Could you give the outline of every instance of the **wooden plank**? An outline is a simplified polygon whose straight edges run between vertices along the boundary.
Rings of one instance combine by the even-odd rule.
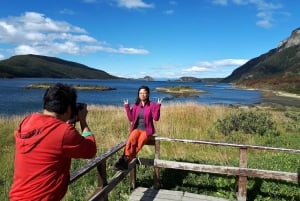
[[[126,141],[123,141],[118,144],[114,146],[99,156],[92,159],[86,164],[80,168],[71,173],[70,178],[70,184],[72,183],[94,168],[100,164],[102,160],[105,160],[117,152],[125,146]]]
[[[156,134],[152,135],[150,139],[149,138],[145,144],[146,145],[155,145],[155,143],[156,139],[155,141],[156,135],[154,135]]]
[[[240,175],[238,179],[238,187],[237,200],[240,201],[246,201],[247,195],[247,176],[242,176]],[[241,168],[247,168],[247,148],[240,148],[239,166]]]
[[[128,200],[129,201],[229,201],[226,199],[209,196],[179,191],[175,191],[160,189],[159,190],[150,188],[139,187],[133,191]]]
[[[283,180],[288,181],[292,181],[297,182],[298,180],[298,174],[296,173],[284,172],[265,170],[263,170],[247,168],[231,167],[227,166],[220,166],[210,165],[198,164],[183,162],[168,161],[166,160],[155,159],[154,161],[154,165],[158,167],[165,168],[177,169],[193,171],[201,172],[214,173],[220,174],[235,175],[254,177],[269,179]]]
[[[128,169],[124,171],[120,171],[116,172],[116,173],[111,180],[106,186],[101,189],[100,189],[93,194],[89,199],[89,201],[95,201],[99,200],[108,195],[108,194],[121,180],[125,178],[125,177],[136,165],[136,160],[138,159],[133,159],[128,166]]]
[[[136,166],[134,166],[130,172],[130,179],[131,185],[131,189],[135,189],[136,187],[136,174],[137,170],[136,172]]]
[[[168,161],[159,159],[160,151],[160,140],[163,140],[177,142],[192,143],[216,146],[226,146],[241,149],[239,150],[255,149],[259,150],[278,151],[295,154],[299,154],[300,150],[298,149],[277,148],[260,146],[237,144],[218,142],[214,142],[198,140],[168,138],[155,136],[146,144],[151,145],[155,144],[155,159],[141,159],[142,163],[141,164],[154,166],[154,187],[159,189],[159,172],[160,168],[169,168],[193,171],[231,175],[235,175],[239,176],[239,194],[237,195],[238,199],[244,201],[246,196],[246,191],[245,187],[247,183],[247,177],[255,177],[269,179],[298,182],[300,186],[300,167],[297,173],[264,170],[247,168],[247,153],[243,151],[240,152],[240,162],[239,167],[217,166],[213,165],[197,164],[182,162]],[[89,161],[87,164],[71,173],[70,179],[70,183],[74,182],[88,172],[93,168],[97,167],[99,175],[99,187],[98,189],[89,200],[107,200],[107,195],[136,165],[136,159],[129,164],[129,168],[127,171],[117,172],[110,182],[107,182],[106,167],[106,160],[125,146],[126,141],[122,141],[101,155]],[[131,183],[134,189],[135,183],[136,172],[132,172],[131,177],[132,178]]]
[[[159,181],[160,173],[159,167],[154,164],[154,188],[158,189],[160,185]],[[155,160],[159,160],[160,152],[160,142],[161,141],[157,140],[155,142]]]
[[[100,190],[104,188],[107,184],[108,183],[107,180],[106,162],[106,160],[102,160],[100,164],[97,166],[98,174],[98,189]],[[108,201],[108,195],[105,195],[101,201]]]
[[[154,166],[154,159],[144,158],[139,158],[140,164],[141,165],[150,166]]]
[[[300,150],[298,149],[279,148],[271,147],[260,146],[252,145],[237,144],[231,143],[218,142],[208,141],[199,140],[183,139],[174,138],[160,137],[158,136],[154,139],[159,140],[169,141],[178,142],[190,143],[199,144],[209,145],[220,146],[226,146],[238,148],[244,148],[262,150],[278,151],[292,153],[300,153]]]

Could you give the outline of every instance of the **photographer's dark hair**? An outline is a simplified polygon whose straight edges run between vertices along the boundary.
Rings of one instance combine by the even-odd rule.
[[[141,89],[143,89],[148,93],[147,104],[151,101],[149,100],[150,94],[150,90],[148,86],[140,86],[137,92],[137,97],[135,103],[137,106],[140,102],[139,95]]]
[[[43,109],[60,114],[64,114],[67,110],[68,106],[71,106],[72,114],[74,115],[76,109],[76,105],[77,95],[76,90],[70,86],[60,83],[58,83],[53,86],[49,87],[46,91],[43,98]]]

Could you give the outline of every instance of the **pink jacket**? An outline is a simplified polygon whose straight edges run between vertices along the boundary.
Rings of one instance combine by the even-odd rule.
[[[154,134],[155,132],[154,124],[153,120],[156,121],[158,121],[160,117],[160,110],[161,104],[159,104],[149,101],[144,107],[144,118],[146,130],[146,134],[149,136]],[[131,122],[130,131],[131,132],[136,128],[138,119],[138,115],[142,107],[143,107],[141,103],[139,105],[135,105],[135,103],[131,109],[129,104],[126,104],[124,105],[127,116],[129,121]]]

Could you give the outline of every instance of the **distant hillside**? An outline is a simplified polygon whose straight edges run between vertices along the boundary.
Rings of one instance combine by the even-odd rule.
[[[222,80],[224,78],[204,78],[188,77],[181,77],[173,81],[180,82],[218,82]]]
[[[300,94],[300,27],[292,32],[291,36],[285,40],[279,43],[278,47],[249,61],[245,64],[233,71],[231,75],[223,79],[222,82],[231,82],[241,86],[256,88],[276,90],[280,90],[292,93]]]
[[[175,80],[175,81],[180,82],[201,82],[203,81],[199,78],[191,77],[180,77],[180,78]]]
[[[8,59],[0,61],[0,78],[34,78],[38,77],[51,78],[73,78],[96,79],[120,79],[119,77],[111,75],[101,70],[96,69],[77,63],[60,59],[59,58],[51,57],[36,55],[28,54],[30,55],[24,55],[14,56]]]

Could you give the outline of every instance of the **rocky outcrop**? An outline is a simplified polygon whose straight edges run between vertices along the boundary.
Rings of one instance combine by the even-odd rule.
[[[280,42],[277,49],[279,50],[277,51],[282,51],[282,50],[293,46],[298,45],[300,44],[300,28],[298,28],[294,30],[291,34],[291,36],[284,40]]]
[[[245,87],[264,89],[273,90],[284,91],[289,93],[300,94],[300,28],[293,30],[291,36],[284,40],[280,42],[277,48],[272,49],[268,52],[250,60],[246,63],[233,71],[232,74],[222,80],[222,82],[230,82],[240,86],[247,86]]]

